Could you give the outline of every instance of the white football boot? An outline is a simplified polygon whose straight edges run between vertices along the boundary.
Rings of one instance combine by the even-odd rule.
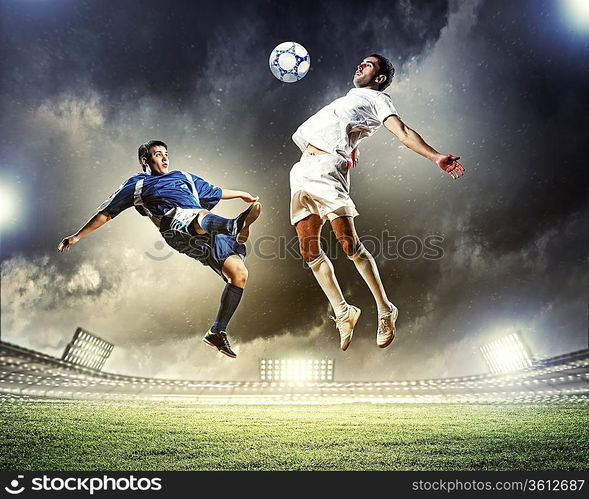
[[[398,316],[398,310],[391,302],[391,312],[379,316],[378,320],[377,339],[377,345],[381,348],[385,348],[393,342],[396,334],[396,327],[395,322]]]
[[[343,352],[347,349],[351,342],[355,326],[361,314],[361,310],[357,307],[350,305],[347,314],[340,318],[332,318],[335,322],[337,328],[340,334],[340,347]]]

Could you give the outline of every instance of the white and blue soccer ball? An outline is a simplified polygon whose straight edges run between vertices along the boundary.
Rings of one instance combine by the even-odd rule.
[[[296,42],[284,42],[275,47],[270,55],[269,62],[269,66],[272,73],[277,79],[287,83],[293,83],[300,80],[306,75],[310,68],[310,57],[308,52],[303,46]]]

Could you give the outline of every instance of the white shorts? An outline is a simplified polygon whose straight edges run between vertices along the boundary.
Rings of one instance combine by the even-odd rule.
[[[292,225],[312,214],[316,214],[324,220],[331,220],[343,216],[355,217],[359,214],[349,194],[349,175],[347,162],[345,158],[329,154],[314,155],[306,152],[301,156],[301,160],[293,166],[290,173],[290,182],[291,194],[290,213]]]

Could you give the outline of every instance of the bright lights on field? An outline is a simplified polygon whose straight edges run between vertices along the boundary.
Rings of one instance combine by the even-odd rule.
[[[0,186],[0,227],[6,224],[14,215],[16,207],[16,201],[15,197],[11,191],[5,186]]]
[[[333,359],[310,360],[278,359],[261,359],[259,365],[260,381],[333,381],[334,367],[334,363]]]
[[[565,0],[563,3],[566,9],[571,23],[579,28],[589,30],[589,0]]]
[[[526,349],[517,334],[513,333],[481,347],[480,349],[490,370],[494,374],[514,371],[530,367],[532,363]]]

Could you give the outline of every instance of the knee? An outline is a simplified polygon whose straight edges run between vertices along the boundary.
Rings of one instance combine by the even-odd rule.
[[[314,237],[310,238],[303,238],[299,237],[299,251],[305,262],[307,263],[317,258],[321,253],[321,248],[318,239]]]
[[[248,272],[247,268],[243,265],[234,270],[229,277],[229,282],[233,285],[242,288],[244,288],[247,282],[248,276]]]
[[[349,236],[341,236],[337,238],[340,245],[348,257],[351,257],[357,253],[360,249],[361,245],[360,241],[356,238]]]
[[[305,262],[308,263],[314,260],[320,255],[320,251],[317,249],[313,249],[309,247],[306,247],[300,246],[299,250],[302,257]]]

